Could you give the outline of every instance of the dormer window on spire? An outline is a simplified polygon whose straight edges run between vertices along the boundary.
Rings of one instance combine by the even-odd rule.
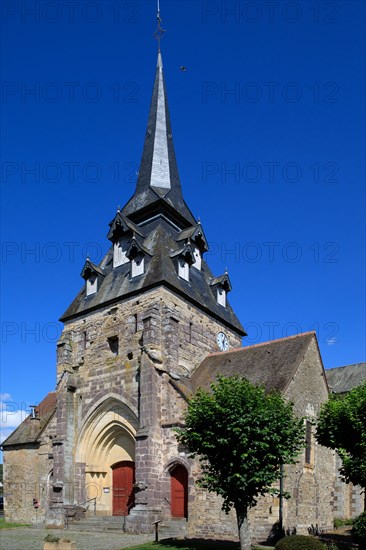
[[[143,254],[139,253],[140,254],[137,254],[135,258],[132,259],[131,268],[131,277],[133,278],[143,274],[144,272],[144,258]]]
[[[189,263],[185,261],[185,260],[182,256],[178,261],[178,276],[187,281],[189,281]]]
[[[226,298],[227,292],[222,286],[218,286],[217,289],[217,303],[222,306],[225,307],[226,307]]]
[[[129,260],[126,255],[128,246],[127,245],[126,239],[121,238],[114,242],[113,249],[113,266],[114,268],[129,262]]]
[[[144,274],[145,270],[145,258],[146,254],[150,255],[149,251],[141,244],[134,233],[126,253],[126,256],[131,263],[131,267],[130,271],[131,279]]]
[[[202,258],[201,253],[198,247],[196,246],[194,246],[194,255],[195,261],[193,265],[196,269],[201,270],[202,266]]]
[[[98,282],[97,275],[94,273],[92,273],[86,281],[86,296],[88,296],[96,293],[98,289]]]
[[[214,293],[216,294],[216,298],[217,304],[225,308],[227,304],[227,294],[232,288],[230,280],[227,271],[225,274],[219,277],[215,278],[211,281],[210,285],[213,289]]]
[[[194,255],[195,247],[191,243],[189,238],[187,244],[182,248],[176,251],[171,254],[171,258],[176,258],[178,263],[178,276],[184,280],[189,281],[189,272],[190,268],[195,262],[195,253]]]
[[[128,250],[131,242],[130,238],[131,234],[136,233],[143,238],[143,234],[139,227],[122,215],[119,209],[118,210],[116,216],[109,225],[110,229],[107,237],[113,242],[113,268],[126,264],[130,261],[127,255]]]
[[[202,227],[200,221],[194,226],[192,226],[182,231],[181,232],[176,242],[181,242],[190,243],[192,247],[193,251],[194,261],[192,265],[198,270],[200,271],[202,267],[202,254],[208,250],[208,246],[207,241],[204,235]]]
[[[86,297],[97,293],[98,290],[101,283],[102,279],[106,275],[102,272],[104,271],[96,265],[91,262],[88,257],[81,273],[81,277],[85,279],[85,291]]]

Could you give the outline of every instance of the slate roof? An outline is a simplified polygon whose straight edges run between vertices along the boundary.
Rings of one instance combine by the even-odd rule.
[[[131,243],[145,254],[144,261],[144,273],[134,278],[130,278],[130,264],[126,262],[122,265],[113,268],[113,245],[109,250],[98,268],[93,265],[94,270],[101,275],[97,292],[86,296],[84,287],[59,320],[65,321],[99,308],[162,285],[182,296],[234,330],[240,335],[245,335],[245,331],[228,303],[223,307],[217,303],[216,290],[211,286],[216,280],[203,259],[201,271],[190,266],[190,281],[179,278],[177,262],[180,254],[189,253],[194,260],[191,243],[194,243],[203,254],[209,248],[200,222],[196,221],[183,199],[172,137],[170,119],[161,56],[159,51],[153,91],[141,164],[135,193],[125,206],[110,223],[108,237],[113,243],[118,239],[127,239],[126,257],[130,259]]]
[[[120,239],[127,248],[126,257],[132,259],[131,248],[140,250],[144,255],[144,273],[134,278],[130,276],[130,262],[113,268],[113,245],[109,250],[98,267],[87,263],[82,273],[87,276],[90,268],[103,277],[99,277],[97,292],[86,296],[85,285],[59,320],[66,321],[94,310],[159,286],[164,286],[177,293],[241,335],[246,335],[243,328],[228,302],[225,308],[217,303],[217,293],[213,285],[222,278],[215,279],[203,258],[201,271],[194,266],[190,267],[190,280],[186,281],[178,276],[178,260],[181,254],[190,265],[194,259],[193,242],[202,254],[209,248],[200,222],[196,221],[183,198],[174,149],[161,55],[159,51],[145,140],[135,193],[122,210],[118,210],[116,215],[109,225],[108,239],[113,243]],[[229,284],[227,290],[232,290]]]
[[[122,210],[123,214],[133,220],[139,222],[146,217],[151,216],[151,212],[161,212],[165,210],[175,217],[179,225],[183,228],[193,225],[197,222],[183,198],[175,153],[163,70],[161,56],[159,51],[154,84],[142,156],[135,193]],[[169,180],[170,188],[165,186],[166,182],[159,184],[159,174],[156,174],[156,167],[160,162],[163,166],[161,179]]]
[[[2,444],[1,447],[3,448],[16,445],[31,443],[37,443],[44,429],[53,415],[56,409],[56,392],[50,392],[35,409],[35,413],[36,419],[29,416],[14,430]]]
[[[178,242],[188,239],[196,238],[197,246],[202,250],[207,251],[208,249],[207,239],[206,238],[202,226],[199,221],[197,224],[186,229],[182,231],[179,235],[177,239]]]
[[[116,236],[118,238],[119,234],[124,230],[130,229],[133,232],[144,238],[144,234],[140,227],[134,223],[121,213],[119,209],[111,222],[109,223],[110,229],[108,233],[107,238],[113,242]]]
[[[350,391],[361,384],[366,381],[366,362],[359,363],[331,369],[325,371],[330,390],[336,393],[345,393]]]
[[[85,263],[81,273],[81,277],[87,279],[90,274],[94,272],[95,273],[104,276],[104,273],[102,269],[88,259],[87,259]]]
[[[104,305],[111,304],[122,299],[162,285],[176,292],[244,336],[245,331],[228,302],[225,308],[217,304],[215,293],[210,285],[213,276],[208,266],[203,259],[201,272],[194,267],[190,268],[190,281],[188,282],[178,277],[175,259],[170,256],[182,242],[177,243],[176,239],[179,234],[172,226],[163,220],[152,222],[144,227],[144,231],[147,236],[143,241],[144,248],[148,250],[151,256],[145,258],[145,273],[138,277],[130,279],[130,263],[113,268],[113,248],[108,251],[100,266],[103,270],[104,277],[99,287],[98,292],[86,297],[84,286],[60,320],[64,321]]]
[[[287,388],[298,368],[310,343],[316,336],[313,331],[301,334],[246,347],[208,355],[196,369],[190,379],[184,379],[170,382],[186,397],[200,389],[209,390],[211,383],[215,381],[220,374],[226,377],[237,375],[246,378],[252,383],[264,385],[267,391],[278,391],[283,393]]]

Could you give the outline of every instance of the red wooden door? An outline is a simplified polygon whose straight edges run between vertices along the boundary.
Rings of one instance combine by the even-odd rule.
[[[186,469],[182,466],[178,464],[171,473],[171,513],[172,517],[186,518],[188,515],[188,474]]]
[[[120,462],[112,466],[113,478],[113,516],[125,516],[129,514],[129,511],[134,501],[133,485],[135,480],[134,478],[135,470],[134,463],[125,461],[126,462]]]

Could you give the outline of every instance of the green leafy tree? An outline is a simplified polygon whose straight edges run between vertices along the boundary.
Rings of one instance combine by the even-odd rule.
[[[283,397],[277,393],[267,393],[263,387],[253,385],[244,378],[236,377],[226,378],[220,377],[217,382],[211,385],[211,392],[200,390],[189,400],[185,421],[185,428],[178,431],[178,441],[187,446],[193,457],[197,455],[201,463],[202,475],[199,485],[223,497],[223,509],[228,513],[231,508],[235,508],[237,519],[241,549],[246,550],[250,549],[250,536],[247,517],[249,508],[255,506],[259,496],[269,492],[273,483],[280,478],[280,464],[296,463],[296,458],[304,443],[303,420],[295,417],[293,411],[293,405],[284,401]]]
[[[316,437],[319,443],[325,446],[337,451],[342,461],[342,466],[340,472],[343,480],[347,483],[351,482],[356,485],[366,488],[366,382],[343,396],[332,394],[329,399],[322,407],[318,419],[316,431]]]

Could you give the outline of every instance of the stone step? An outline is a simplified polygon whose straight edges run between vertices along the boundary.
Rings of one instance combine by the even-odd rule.
[[[79,530],[96,531],[124,531],[124,523],[125,521],[123,516],[93,516],[74,521],[69,523],[68,530],[74,530],[81,531]]]
[[[104,521],[108,521],[112,523],[119,523],[127,516],[88,516],[84,519],[79,520],[82,521],[89,521],[93,523],[103,523]]]
[[[104,525],[106,526],[99,525],[101,526],[95,525],[87,525],[75,524],[76,523],[69,525],[68,529],[66,530],[71,531],[77,531],[98,532],[118,532],[123,533],[125,532],[123,528],[121,527],[112,526]]]
[[[68,530],[73,531],[92,531],[97,532],[116,531],[114,532],[124,531],[124,516],[93,516],[73,521],[69,523]],[[176,538],[184,538],[185,534],[186,534],[187,524],[186,520],[176,519],[178,520],[166,520],[159,524],[159,539]],[[152,527],[152,533],[153,531],[153,525]]]

